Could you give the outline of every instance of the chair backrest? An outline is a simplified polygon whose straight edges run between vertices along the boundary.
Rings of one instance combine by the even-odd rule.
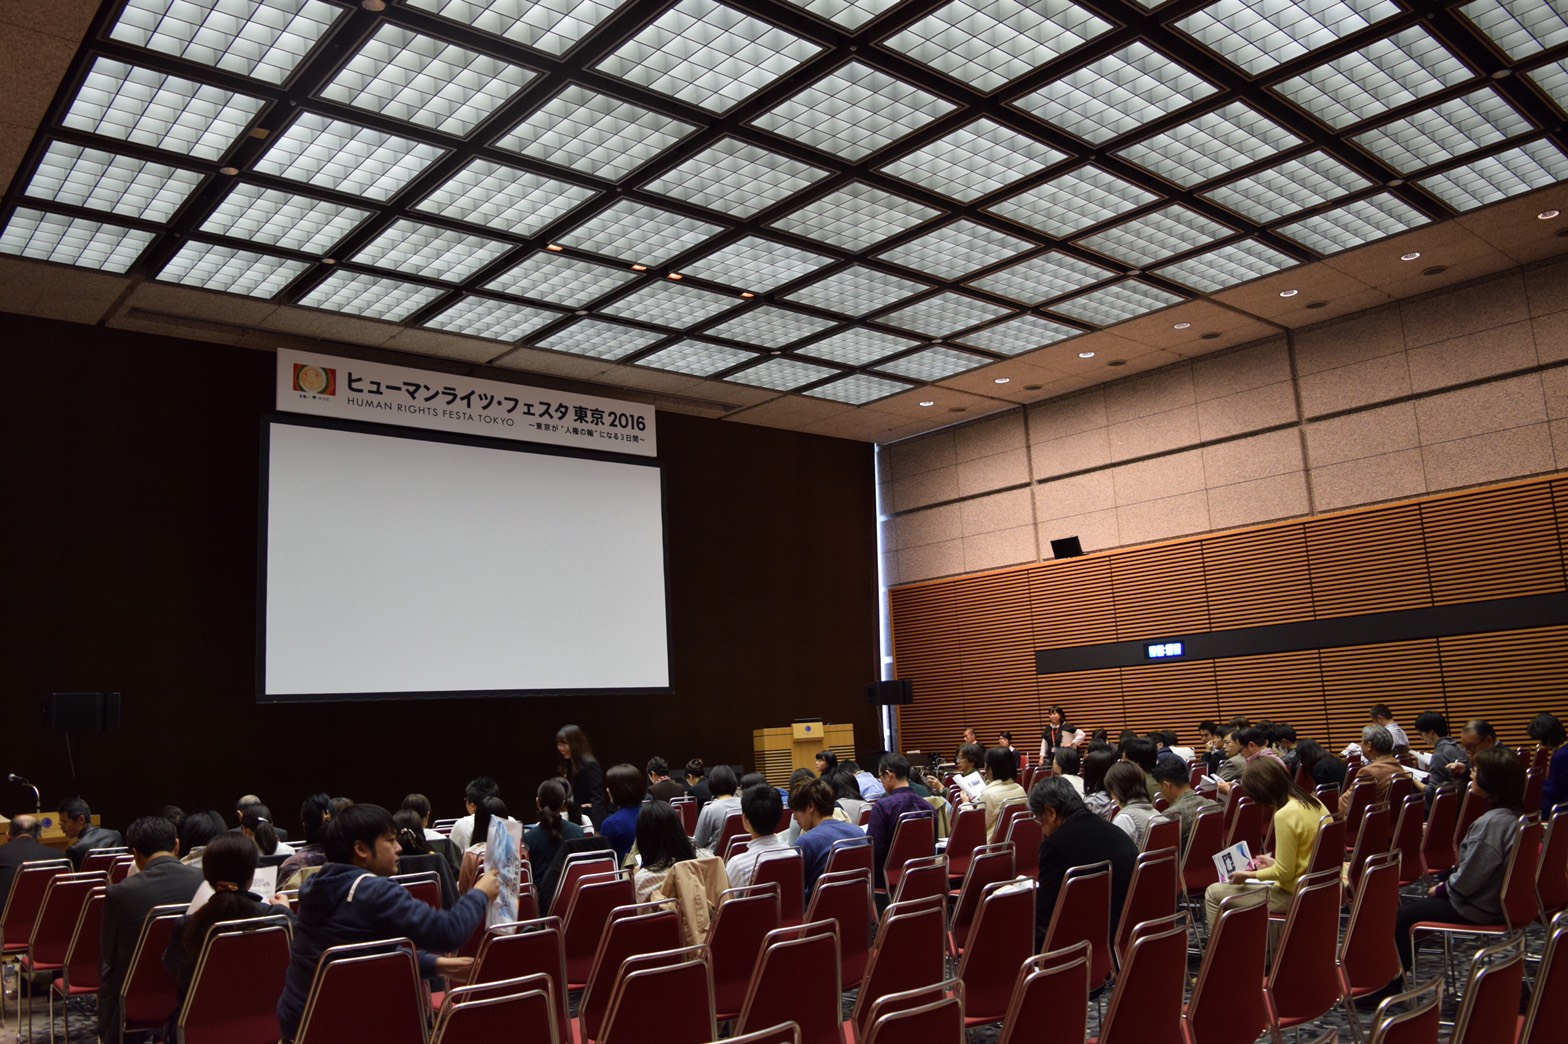
[[[905,862],[912,859],[932,855],[935,844],[935,817],[931,813],[912,812],[901,814],[898,818],[882,869],[887,891],[892,892],[896,890],[901,879]]]
[[[1186,958],[1187,930],[1184,913],[1140,925],[1133,938],[1099,1036],[1099,1044],[1185,1044],[1182,1019],[1183,1001],[1187,968]]]
[[[1085,941],[1060,950],[1042,953],[1023,962],[1017,973],[999,1044],[1082,1044],[1086,1035],[1090,984],[1090,944]]]
[[[1226,847],[1245,841],[1250,851],[1254,856],[1262,852],[1265,828],[1265,819],[1262,806],[1249,797],[1243,796],[1236,801],[1226,840]]]
[[[291,928],[287,917],[279,916],[215,923],[207,933],[178,1021],[181,1044],[271,1044],[278,1036],[277,1003],[282,992],[290,959]]]
[[[802,1044],[802,1029],[796,1021],[787,1021],[747,1033],[732,1035],[724,1039],[724,1044]]]
[[[863,980],[870,953],[870,926],[874,916],[870,869],[855,869],[823,875],[818,881],[806,913],[806,922],[815,922],[830,919],[836,922],[840,947],[840,965],[842,989],[857,988]]]
[[[540,974],[455,989],[448,994],[431,1038],[432,1044],[482,1044],[503,1039],[515,1039],[546,1044],[562,1044],[554,1013],[558,1003],[550,975]]]
[[[617,976],[601,1036],[596,1037],[597,1044],[639,1044],[650,1039],[650,1030],[662,1044],[705,1044],[717,1038],[710,970],[705,946],[694,946],[628,958]]]
[[[869,1028],[864,1038],[867,1044],[898,1044],[910,1040],[942,1042],[964,1040],[964,1016],[965,1000],[962,984],[954,979],[927,990],[909,991],[908,995],[882,997],[868,1018]]]
[[[1043,840],[1043,832],[1039,824],[1026,809],[1013,812],[1009,820],[1005,839],[1014,846],[1014,862],[1015,872],[1020,875],[1034,877],[1038,874],[1039,849]]]
[[[1464,791],[1455,827],[1454,840],[1456,845],[1461,844],[1475,821],[1491,807],[1489,801],[1483,793],[1473,787]]]
[[[1393,841],[1392,816],[1388,804],[1379,802],[1367,807],[1363,813],[1349,860],[1347,886],[1354,891],[1365,861],[1373,855],[1389,851]]]
[[[780,912],[781,924],[786,926],[800,924],[804,917],[804,862],[802,853],[798,849],[791,848],[783,850],[770,852],[758,859],[751,882],[755,885],[779,884],[781,908]]]
[[[1369,780],[1362,780],[1351,784],[1350,801],[1345,817],[1351,838],[1356,836],[1363,815],[1370,806],[1375,803],[1377,788],[1375,781]]]
[[[1568,803],[1560,803],[1553,808],[1547,825],[1536,877],[1536,885],[1543,923],[1547,923],[1557,914],[1568,907]]]
[[[1544,795],[1544,785],[1548,772],[1543,768],[1532,768],[1527,770],[1525,791],[1523,798],[1523,807],[1529,809],[1541,808]]]
[[[1387,851],[1368,856],[1358,877],[1349,921],[1339,949],[1339,964],[1345,990],[1363,993],[1385,986],[1401,973],[1395,924],[1399,908],[1400,858],[1398,853]]]
[[[178,1002],[178,986],[161,959],[189,904],[168,904],[151,908],[144,919],[133,955],[121,986],[120,1020],[123,1031],[161,1029],[175,1010]]]
[[[1049,924],[1042,949],[1046,951],[1061,949],[1083,939],[1091,944],[1091,987],[1098,987],[1110,978],[1113,968],[1110,944],[1111,866],[1109,860],[1067,869]]]
[[[442,900],[439,875],[434,870],[395,875],[390,879],[400,884],[414,896],[436,909],[442,909]]]
[[[66,858],[23,862],[13,876],[10,892],[6,898],[4,911],[0,916],[0,939],[4,940],[5,950],[9,952],[25,950],[29,943],[34,923],[49,883],[55,875],[71,872],[72,866]]]
[[[1217,806],[1202,806],[1194,819],[1182,857],[1181,868],[1181,889],[1185,894],[1200,893],[1215,879],[1213,857],[1223,849],[1223,810]]]
[[[985,843],[985,813],[982,807],[966,806],[959,807],[951,822],[949,838],[946,853],[948,861],[948,871],[952,879],[961,880],[967,871],[973,852]]]
[[[423,989],[413,945],[407,938],[337,946],[325,950],[318,964],[294,1044],[325,1044],[353,1040],[374,1040],[381,1044],[425,1044],[425,1010]]]
[[[863,829],[868,826],[871,818],[872,811],[871,804],[868,802],[862,805],[858,814],[857,825]]]
[[[477,986],[543,974],[550,976],[558,1035],[563,1042],[570,1042],[570,1025],[567,1004],[567,987],[561,921],[557,916],[494,925],[485,931],[477,953],[471,984]]]
[[[1142,852],[1156,852],[1168,848],[1179,860],[1181,843],[1180,820],[1163,816],[1156,816],[1150,820],[1145,832],[1142,848]]]
[[[128,848],[123,846],[90,849],[85,855],[78,869],[83,872],[102,872],[107,873],[112,866],[120,857],[130,854]]]
[[[1286,921],[1283,937],[1269,972],[1267,991],[1273,1015],[1278,1020],[1312,1020],[1329,1011],[1340,998],[1340,987],[1336,971],[1336,958],[1342,886],[1339,869],[1300,877]]]
[[[754,976],[737,1023],[737,1031],[743,1033],[784,1021],[792,1021],[800,1027],[802,1044],[843,1044],[839,957],[838,924],[827,919],[775,930],[765,938]]]
[[[746,826],[743,814],[738,808],[727,813],[713,846],[713,852],[718,853],[725,851],[728,844],[733,838],[744,838],[749,840],[749,832]]]
[[[1501,901],[1507,926],[1513,930],[1521,930],[1538,917],[1540,909],[1535,883],[1544,832],[1538,813],[1528,813],[1518,818],[1516,829],[1516,838],[1504,875]]]
[[[688,837],[694,836],[700,812],[698,804],[694,798],[673,798],[671,803],[681,815],[684,830]]]
[[[679,912],[662,903],[647,903],[628,906],[614,911],[595,956],[578,1007],[579,1021],[585,1039],[596,1039],[608,1013],[618,975],[625,962],[636,956],[680,949],[683,938]]]
[[[1033,954],[1036,889],[1032,879],[990,884],[983,892],[967,946],[960,961],[956,977],[964,983],[966,1017],[972,1020],[1000,1020],[1007,1014],[1013,991],[1016,969]]]
[[[65,957],[63,975],[65,985],[72,990],[77,991],[97,988],[100,982],[101,927],[106,887],[94,888],[83,905]]]
[[[1125,963],[1126,951],[1134,927],[1141,923],[1172,915],[1176,912],[1176,898],[1179,875],[1175,850],[1170,847],[1156,851],[1139,853],[1134,867],[1115,934],[1113,954],[1119,967]]]
[[[1434,1044],[1437,1038],[1440,1022],[1441,976],[1434,976],[1430,981],[1414,989],[1382,1001],[1374,1015],[1371,1044]],[[1404,1008],[1397,1014],[1393,1014],[1394,1008]]]
[[[1548,925],[1547,937],[1519,1044],[1549,1044],[1560,1040],[1563,1025],[1568,1025],[1568,914],[1560,913]]]
[[[744,836],[732,836],[723,844],[722,851],[719,847],[714,848],[715,854],[721,854],[726,863],[736,855],[748,850],[751,842],[750,835]]]
[[[633,904],[636,898],[632,880],[623,870],[606,873],[586,875],[580,880],[563,919],[563,947],[565,955],[569,988],[575,988],[586,983],[611,913],[617,907]]]
[[[1334,784],[1323,784],[1314,788],[1314,793],[1325,807],[1331,809],[1337,809],[1341,788]]]
[[[1022,800],[1008,801],[998,810],[989,843],[999,843],[1007,839],[1007,831],[1008,825],[1014,813],[1020,811],[1028,812],[1027,802]]]
[[[715,1012],[719,1021],[730,1021],[739,1015],[752,981],[765,938],[771,932],[781,927],[779,886],[774,883],[725,890],[722,894],[719,907],[708,936],[708,946],[712,966]]]
[[[1402,807],[1405,800],[1414,793],[1414,778],[1406,774],[1397,775],[1390,780],[1388,790],[1384,799],[1391,809],[1397,811]]]
[[[949,878],[947,862],[943,854],[916,857],[905,861],[892,901],[897,902],[932,896],[946,896],[949,891]]]
[[[127,879],[134,867],[134,856],[122,855],[113,862],[109,870],[109,884],[116,884]]]
[[[857,1030],[856,1037],[860,1040],[869,1028],[872,1005],[882,996],[940,984],[945,977],[944,908],[938,903],[918,901],[911,904],[892,904],[884,912],[862,986],[857,995],[852,1016]]]
[[[1511,938],[1503,942],[1480,951],[1474,956],[1450,1044],[1514,1044],[1519,1027],[1517,1021],[1525,964],[1522,938]],[[1568,1032],[1567,1025],[1559,1027]]]
[[[591,850],[583,852],[574,852],[566,855],[555,891],[552,896],[549,913],[564,917],[582,878],[594,874],[615,871],[617,862],[613,851]]]
[[[1400,805],[1391,807],[1395,812],[1395,822],[1391,846],[1400,856],[1400,885],[1411,884],[1425,876],[1426,869],[1422,851],[1422,840],[1426,817],[1425,799],[1417,793],[1405,797]]]
[[[107,871],[66,873],[53,876],[47,886],[29,941],[29,959],[34,967],[49,969],[62,967],[83,908],[94,889],[107,886]]]
[[[1266,890],[1258,889],[1223,899],[1185,1014],[1191,1044],[1252,1044],[1268,1026],[1268,1014],[1262,976],[1249,972],[1266,966],[1269,922]]]
[[[1423,832],[1422,846],[1423,860],[1428,872],[1439,874],[1451,869],[1457,862],[1457,848],[1456,831],[1460,800],[1459,790],[1455,784],[1443,784],[1435,793]]]
[[[823,875],[854,869],[863,868],[870,874],[873,867],[873,855],[870,838],[847,838],[836,841],[830,846],[828,857],[824,867]]]
[[[1318,829],[1307,871],[1308,875],[1330,869],[1338,870],[1342,866],[1345,855],[1345,840],[1347,829],[1345,821],[1330,814],[1325,814],[1319,818]]]
[[[1015,870],[1015,848],[1010,842],[996,845],[986,845],[975,850],[959,891],[958,900],[951,914],[949,928],[949,951],[956,955],[962,953],[966,947],[972,924],[985,888],[992,884],[1009,881],[1018,875]]]

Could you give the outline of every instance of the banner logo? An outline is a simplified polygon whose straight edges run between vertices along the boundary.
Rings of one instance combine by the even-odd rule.
[[[292,386],[294,391],[315,395],[333,396],[337,394],[336,368],[303,363],[293,364]]]

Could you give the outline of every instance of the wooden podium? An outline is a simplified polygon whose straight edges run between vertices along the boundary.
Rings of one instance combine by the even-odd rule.
[[[849,724],[825,724],[819,720],[798,721],[787,727],[757,729],[753,731],[754,755],[753,763],[757,771],[765,776],[770,785],[787,788],[790,775],[798,768],[815,768],[815,755],[824,748],[833,751],[840,761],[854,759],[854,727]]]

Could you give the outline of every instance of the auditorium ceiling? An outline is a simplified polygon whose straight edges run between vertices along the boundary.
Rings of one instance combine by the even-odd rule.
[[[283,346],[589,390],[695,414],[884,443],[1568,252],[1568,0],[724,0],[60,0],[1,5],[0,310],[267,350]]]

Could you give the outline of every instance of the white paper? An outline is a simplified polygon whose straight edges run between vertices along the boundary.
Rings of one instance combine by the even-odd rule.
[[[967,798],[972,802],[978,801],[985,784],[982,774],[977,770],[967,775],[958,777],[956,781],[964,792]]]
[[[1244,840],[1216,854],[1213,859],[1220,884],[1228,881],[1232,872],[1256,869],[1248,845]]]

